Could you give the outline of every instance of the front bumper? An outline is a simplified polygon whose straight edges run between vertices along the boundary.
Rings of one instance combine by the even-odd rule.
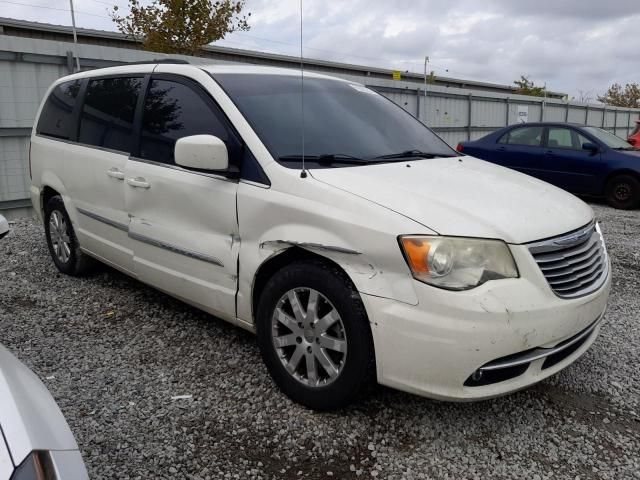
[[[362,295],[371,323],[376,353],[377,375],[379,383],[416,394],[443,400],[472,400],[490,398],[524,388],[556,373],[580,357],[590,346],[598,335],[611,284],[610,267],[606,280],[600,289],[586,296],[573,299],[561,299],[555,295],[525,246],[510,246],[522,278],[492,281],[472,290],[461,292],[445,291],[415,281],[418,305],[410,305],[374,296]],[[507,361],[527,358],[531,356],[526,362],[517,362],[513,370],[488,373],[492,366],[504,367]],[[477,373],[483,368],[484,381]]]

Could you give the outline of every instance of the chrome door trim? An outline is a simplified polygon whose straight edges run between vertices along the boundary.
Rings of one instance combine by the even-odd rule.
[[[182,255],[199,260],[204,261],[224,268],[224,265],[218,258],[197,252],[192,251],[187,249],[152,238],[147,236],[132,232],[129,229],[128,234],[129,238],[160,248]]]
[[[190,250],[152,238],[147,236],[132,232],[128,225],[122,224],[81,208],[77,208],[78,212],[86,216],[95,220],[111,226],[127,233],[129,238],[182,255],[219,266],[224,268],[224,265],[218,258]]]
[[[106,218],[102,216],[86,210],[79,207],[76,207],[77,211],[83,215],[100,222],[111,226],[119,230],[127,232],[128,230],[128,225]]]

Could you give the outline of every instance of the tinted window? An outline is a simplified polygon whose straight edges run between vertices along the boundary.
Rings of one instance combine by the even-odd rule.
[[[577,137],[575,137],[575,143],[571,130],[566,128],[549,128],[548,135],[548,142],[547,144],[549,148],[554,148],[575,149],[577,146]]]
[[[80,87],[80,81],[63,82],[55,87],[46,101],[41,113],[36,130],[38,134],[43,134],[63,139],[70,139],[72,135],[73,110],[76,104],[76,100]]]
[[[543,127],[522,127],[511,130],[500,139],[499,143],[514,145],[533,146],[541,146],[542,141]]]
[[[223,87],[276,159],[289,156],[285,164],[298,169],[302,147],[302,138],[304,133],[304,152],[306,156],[337,154],[352,156],[362,159],[414,150],[446,156],[456,156],[455,152],[424,125],[401,108],[375,92],[360,85],[330,79],[309,77],[304,79],[304,122],[302,114],[301,82],[299,76],[288,75],[244,74],[215,74],[215,78]]]
[[[122,77],[90,80],[88,84],[81,116],[78,142],[111,149],[131,153],[133,138],[133,124],[135,108],[142,84],[142,78]]]
[[[228,131],[222,121],[214,111],[215,105],[190,87],[180,83],[166,80],[153,80],[151,84],[145,100],[141,134],[140,157],[146,159],[164,163],[174,163],[174,147],[177,140],[186,136],[202,134],[209,134],[217,136],[226,143],[229,150],[230,159],[236,158],[240,147],[234,142],[230,142]]]

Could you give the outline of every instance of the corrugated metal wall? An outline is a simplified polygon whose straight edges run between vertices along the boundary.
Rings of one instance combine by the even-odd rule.
[[[496,129],[517,122],[524,108],[527,112],[528,121],[568,121],[602,127],[625,139],[640,116],[640,111],[611,107],[564,102],[560,100],[512,95],[430,85],[416,89],[416,83],[374,78],[361,74],[346,75],[341,73],[336,76],[368,85],[381,93],[434,129],[446,141],[454,147],[459,141],[479,138]],[[66,42],[0,35],[0,207],[18,205],[28,198],[29,179],[28,172],[28,139],[38,106],[47,88],[54,80],[71,72],[73,61],[70,50],[73,45]],[[82,68],[98,68],[118,63],[163,58],[184,58],[193,63],[257,63],[256,59],[238,56],[237,62],[215,61],[196,57],[170,56],[130,49],[81,44],[78,48]]]

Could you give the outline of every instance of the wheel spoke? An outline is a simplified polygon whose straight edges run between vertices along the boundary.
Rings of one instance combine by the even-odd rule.
[[[297,338],[301,338],[295,332],[290,334],[284,335],[273,338],[274,343],[277,348],[281,348],[290,346],[298,344]]]
[[[318,294],[318,292],[314,290],[310,290],[309,295],[307,306],[306,314],[305,316],[308,321],[313,322],[317,320]]]
[[[335,309],[333,309],[316,322],[315,327],[316,331],[320,334],[326,332],[328,328],[329,328],[336,322],[340,319]]]
[[[62,249],[64,253],[65,257],[65,261],[69,258],[71,253],[70,249],[69,244],[63,241],[62,244]]]
[[[296,371],[301,359],[304,355],[304,349],[302,346],[298,345],[295,350],[291,357],[286,365],[287,371],[292,374]]]
[[[318,337],[319,341],[319,345],[324,348],[342,353],[345,353],[347,346],[346,341],[337,338],[324,335]]]
[[[287,314],[279,307],[276,310],[277,317],[277,321],[286,327],[293,332],[299,333],[300,329],[296,321]]]
[[[295,317],[298,322],[304,322],[306,317],[305,313],[302,309],[299,299],[296,292],[293,290],[288,292],[288,298]]]
[[[318,382],[318,378],[316,364],[315,356],[312,354],[306,354],[306,361],[307,379],[312,385],[316,385]]]
[[[328,355],[325,349],[320,348],[316,350],[316,356],[318,360],[322,367],[330,378],[335,377],[338,373],[338,368],[331,359]]]

